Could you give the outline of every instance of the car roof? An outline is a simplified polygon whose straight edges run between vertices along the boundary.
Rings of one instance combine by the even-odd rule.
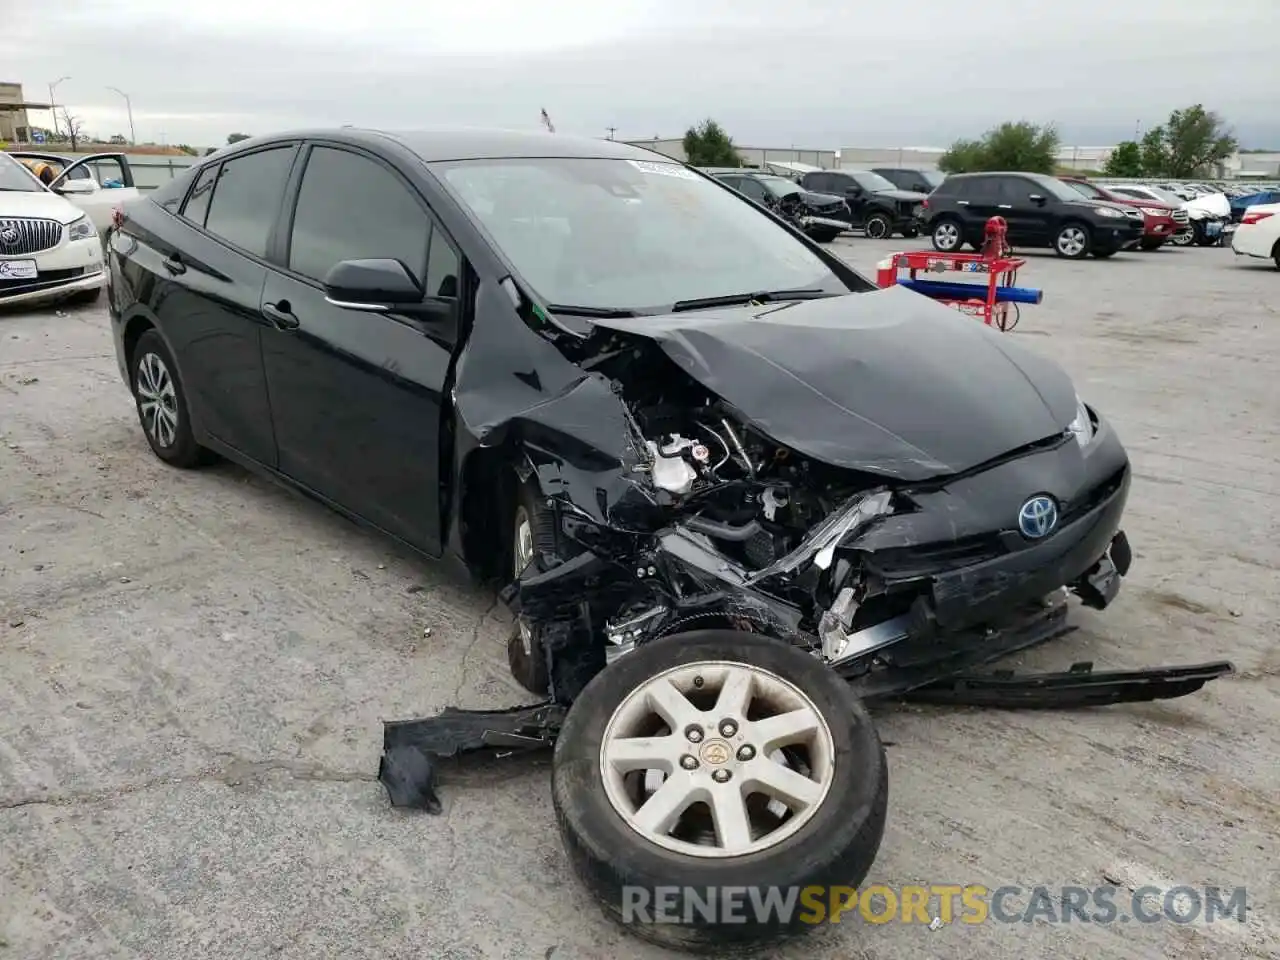
[[[617,141],[536,131],[472,128],[450,128],[397,131],[351,127],[287,131],[238,142],[233,146],[236,150],[276,141],[296,139],[331,139],[376,147],[392,140],[412,152],[425,162],[477,159],[536,157],[543,158],[592,158],[641,160],[671,163],[679,162],[653,151]]]

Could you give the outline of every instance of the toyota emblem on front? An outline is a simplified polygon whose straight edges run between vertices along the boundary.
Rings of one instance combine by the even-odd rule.
[[[1018,515],[1018,523],[1021,533],[1029,539],[1041,539],[1053,531],[1058,522],[1058,508],[1053,498],[1045,495],[1030,497],[1022,506]]]

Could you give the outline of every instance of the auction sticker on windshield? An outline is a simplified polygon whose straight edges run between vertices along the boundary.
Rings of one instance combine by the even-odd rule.
[[[637,169],[645,173],[676,177],[681,179],[698,180],[698,175],[676,164],[637,160],[628,161]]]
[[[38,274],[36,260],[0,260],[0,279],[13,279],[17,280],[36,279]]]

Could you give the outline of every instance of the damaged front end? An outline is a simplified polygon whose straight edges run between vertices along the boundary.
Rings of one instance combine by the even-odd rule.
[[[793,324],[714,319],[610,321],[566,350],[577,374],[553,396],[500,425],[518,434],[519,481],[535,486],[555,528],[522,572],[501,591],[531,652],[546,661],[547,703],[515,711],[448,715],[388,727],[384,765],[403,764],[407,749],[450,755],[465,749],[535,747],[552,743],[565,710],[606,664],[663,636],[710,628],[745,631],[796,646],[823,660],[866,699],[904,697],[1005,706],[1059,706],[1180,696],[1231,670],[1229,663],[1122,674],[1093,674],[1084,664],[1063,675],[974,677],[969,671],[1067,633],[1067,595],[1102,610],[1114,599],[1132,556],[1120,523],[1131,480],[1127,458],[1111,428],[1049,374],[1027,401],[1005,415],[951,384],[924,386],[917,393],[956,397],[959,410],[904,408],[873,362],[826,370],[822,353],[835,350],[817,304],[791,304],[781,309],[804,316],[806,357],[795,352]],[[1000,360],[987,378],[1026,391],[1028,358],[1017,357],[1024,370]],[[928,441],[904,439],[913,421],[929,417],[914,433]],[[967,434],[946,420],[957,414],[970,424]]]

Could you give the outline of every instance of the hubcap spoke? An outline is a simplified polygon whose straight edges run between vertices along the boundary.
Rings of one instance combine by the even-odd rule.
[[[605,759],[618,773],[626,773],[635,770],[660,770],[668,773],[675,769],[675,757],[683,753],[684,738],[673,735],[658,737],[634,737],[615,739],[605,745]]]
[[[752,723],[751,736],[754,741],[758,741],[758,749],[766,753],[780,747],[792,745],[806,740],[821,728],[821,722],[815,713],[807,709],[797,709]]]
[[[669,834],[683,812],[695,801],[697,792],[690,776],[682,771],[674,771],[634,814],[634,823],[639,829],[665,837]]]
[[[803,810],[818,801],[823,793],[823,785],[765,757],[752,762],[749,771],[749,781],[758,791],[782,802],[791,808]]]
[[[752,831],[745,803],[739,785],[731,783],[718,786],[712,790],[710,804],[719,847],[727,851],[739,851],[747,849],[752,844]]]
[[[721,717],[728,716],[743,718],[751,701],[754,683],[754,676],[749,670],[729,668],[728,672],[716,702],[715,713]]]
[[[647,687],[646,694],[649,705],[668,725],[674,731],[679,731],[689,724],[701,722],[702,715],[676,686],[668,679],[664,679]]]

